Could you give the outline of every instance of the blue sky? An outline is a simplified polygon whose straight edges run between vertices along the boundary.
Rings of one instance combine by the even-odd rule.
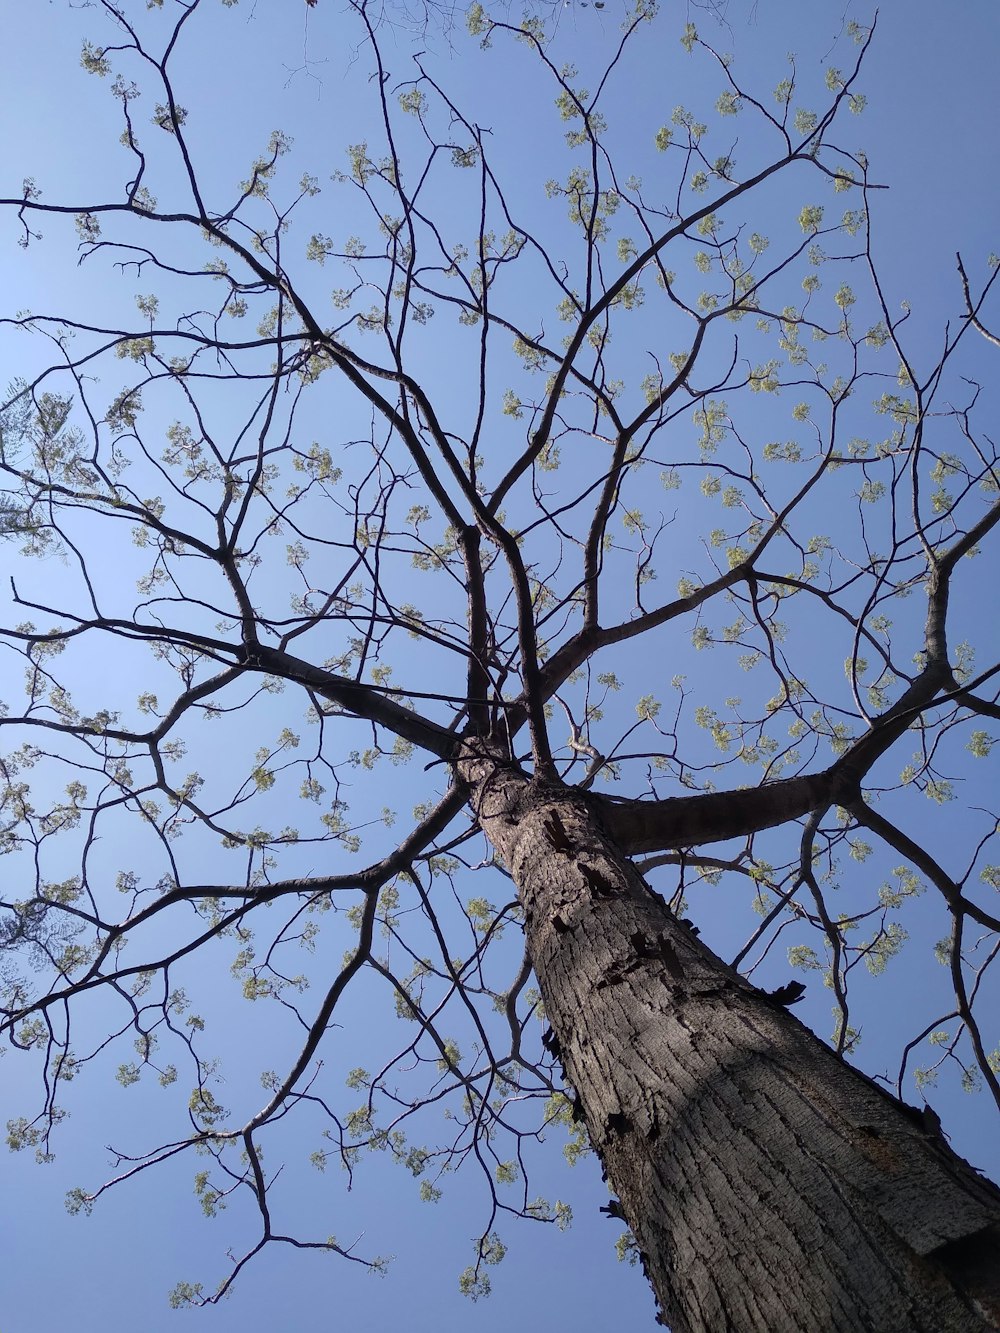
[[[488,1330],[571,1319],[582,1330],[652,1325],[652,1302],[640,1275],[614,1260],[617,1225],[597,1212],[607,1196],[592,1162],[566,1170],[557,1129],[536,1157],[531,1193],[571,1201],[576,1217],[569,1234],[523,1223],[504,1228],[509,1254],[494,1276],[494,1296],[472,1308],[456,1289],[481,1220],[482,1196],[470,1171],[457,1174],[436,1206],[419,1203],[416,1180],[379,1157],[363,1161],[350,1194],[336,1168],[317,1178],[306,1160],[316,1143],[275,1145],[289,1160],[275,1193],[289,1224],[310,1235],[362,1236],[366,1252],[397,1256],[384,1280],[338,1260],[275,1248],[259,1258],[224,1305],[195,1314],[169,1312],[165,1294],[179,1279],[213,1282],[250,1233],[236,1208],[208,1222],[191,1192],[193,1166],[155,1171],[104,1199],[90,1220],[66,1216],[64,1191],[108,1174],[108,1144],[134,1146],[171,1136],[175,1105],[153,1084],[119,1088],[113,1070],[128,1050],[89,1071],[71,1104],[53,1163],[38,1167],[27,1153],[2,1158],[4,1279],[0,1299],[2,1333],[37,1333],[70,1321],[80,1331],[111,1327],[154,1333],[196,1321],[208,1330],[332,1327]],[[874,197],[874,249],[885,291],[912,304],[908,346],[927,362],[938,353],[944,322],[962,314],[955,250],[981,275],[987,254],[1000,248],[992,136],[1000,111],[994,64],[1000,16],[989,0],[963,5],[960,19],[938,3],[887,0],[861,85],[869,107],[849,129],[888,189]],[[205,0],[197,35],[180,56],[175,81],[195,129],[199,174],[225,197],[276,126],[295,137],[290,178],[307,169],[324,181],[346,165],[345,146],[377,137],[369,58],[357,31],[329,0],[312,9],[288,0],[244,0],[233,10]],[[103,39],[96,12],[30,0],[5,0],[0,48],[0,142],[4,143],[0,197],[15,194],[24,175],[35,176],[47,200],[97,201],[120,189],[125,164],[108,87],[78,68],[81,39]],[[700,9],[666,5],[607,101],[612,143],[630,172],[656,173],[653,135],[681,102],[709,118],[719,88],[702,86],[676,40],[688,17],[718,49],[734,51],[740,81],[763,96],[785,75],[787,51],[795,51],[804,91],[819,97],[827,64],[846,64],[852,48],[836,47],[846,20],[870,21],[861,7],[731,1],[720,31]],[[458,105],[475,107],[518,208],[558,237],[563,211],[543,202],[543,182],[566,171],[563,125],[552,112],[550,91],[527,81],[520,53],[501,43],[485,54],[459,30],[450,47],[433,32],[416,42],[404,28],[386,30],[382,56],[394,82],[408,77],[415,49]],[[0,220],[3,311],[63,312],[107,324],[134,319],[134,295],[149,288],[144,276],[77,262],[71,223],[44,222],[45,242],[20,251],[10,216]],[[225,1097],[249,1105],[260,1100],[259,1072],[278,1064],[288,1032],[261,1004],[249,1010],[228,978],[229,955],[219,948],[188,977],[225,1053]],[[858,982],[865,1033],[859,1061],[871,1073],[895,1072],[894,1053],[936,1001],[927,954],[914,947],[886,977]],[[946,1080],[930,1095],[960,1151],[992,1174],[1000,1169],[985,1096],[968,1097]],[[615,42],[617,17],[571,4],[560,13],[552,59],[576,62],[584,83]],[[434,325],[413,348],[411,365],[460,419],[469,407],[459,372],[469,353],[457,337]],[[101,664],[80,657],[81,707],[150,689],[148,659],[124,652]],[[219,786],[238,784],[260,740],[235,717],[192,739],[190,764],[219,760]],[[156,879],[158,852],[131,822],[111,821],[91,864],[107,877],[126,865]],[[670,663],[632,662],[635,678],[687,672],[711,693],[728,691],[717,666],[683,639],[663,638],[649,648]],[[350,1010],[354,1023],[337,1037],[336,1065],[351,1069],[389,1030],[385,1003],[363,989]],[[692,907],[713,945],[732,951],[754,918],[721,887],[693,894]],[[381,770],[375,807],[391,803],[405,817],[438,776],[413,766]],[[310,430],[364,433],[364,416],[321,382],[304,415]],[[982,832],[983,818],[948,808],[935,813],[930,845],[945,859]],[[345,192],[328,189],[309,215],[315,228],[340,236],[369,226]],[[136,573],[117,545],[100,549],[97,576],[103,596],[123,598]],[[32,1063],[10,1051],[0,1065],[5,1118],[30,1094]],[[0,336],[6,378],[32,374],[42,350],[3,327]],[[700,509],[663,512],[677,537],[669,552],[685,571]],[[17,576],[45,595],[70,587],[73,576],[54,561]],[[930,896],[911,904],[914,946],[943,933]],[[396,673],[436,687],[440,661],[415,648]],[[986,631],[978,589],[957,596],[959,631]],[[154,136],[161,205],[184,184]],[[802,1006],[803,1016],[828,1033],[830,995],[821,991]],[[193,836],[185,843],[221,878],[228,876],[217,848]],[[300,700],[275,701],[268,726],[300,725]],[[816,673],[843,681],[843,646],[831,643]],[[767,205],[775,214],[805,202],[793,182],[776,190]],[[264,593],[278,599],[291,577],[285,568],[260,575]],[[435,199],[449,224],[469,203],[459,193]],[[19,666],[0,663],[0,695],[19,690]],[[96,1041],[108,1014],[100,1002],[81,1021]],[[777,985],[789,972],[777,952],[759,976]],[[520,954],[509,936],[497,968],[513,976]],[[392,834],[366,833],[365,862],[388,846]],[[314,849],[299,849],[284,873],[309,873]],[[347,941],[335,932],[318,964],[337,963]],[[970,374],[989,375],[986,346],[971,348]],[[413,580],[413,601],[433,604],[441,594]],[[231,402],[220,389],[209,409],[225,422]],[[300,258],[303,281],[334,283]],[[885,876],[898,859],[889,855],[862,873]],[[359,727],[345,730],[344,749],[367,743]],[[760,147],[750,138],[739,150],[749,159]],[[836,535],[836,514],[816,515]],[[504,885],[482,890],[502,902]]]

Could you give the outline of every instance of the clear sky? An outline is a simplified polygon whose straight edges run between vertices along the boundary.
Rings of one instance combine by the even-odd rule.
[[[530,1193],[570,1201],[576,1218],[568,1234],[522,1222],[503,1229],[509,1255],[495,1271],[493,1297],[472,1307],[456,1288],[481,1220],[482,1196],[470,1171],[456,1174],[437,1205],[420,1203],[416,1179],[379,1157],[364,1160],[349,1194],[336,1167],[317,1177],[307,1162],[313,1139],[291,1158],[275,1193],[291,1227],[396,1257],[384,1279],[337,1259],[274,1246],[252,1265],[226,1303],[201,1312],[174,1314],[165,1295],[179,1279],[213,1283],[251,1233],[237,1209],[204,1219],[190,1186],[194,1167],[157,1170],[104,1198],[90,1219],[67,1217],[62,1196],[109,1174],[109,1145],[141,1145],[177,1132],[157,1086],[119,1087],[113,1069],[127,1051],[82,1078],[50,1164],[36,1165],[30,1152],[0,1158],[0,1332],[43,1333],[57,1327],[161,1333],[182,1323],[208,1330],[460,1330],[470,1333],[571,1322],[579,1330],[652,1327],[653,1302],[639,1273],[615,1261],[618,1224],[597,1212],[608,1196],[593,1161],[567,1169],[556,1129],[536,1159]],[[869,106],[851,129],[886,189],[876,197],[873,242],[885,290],[913,307],[911,348],[928,361],[938,353],[944,323],[962,314],[955,251],[980,273],[1000,242],[1000,200],[994,167],[1000,91],[995,75],[1000,13],[992,0],[944,6],[931,0],[885,0],[862,84]],[[243,0],[233,9],[205,0],[196,36],[179,57],[176,86],[197,130],[198,172],[225,194],[277,126],[294,136],[294,169],[327,178],[346,165],[345,146],[377,137],[370,59],[358,29],[332,0]],[[120,192],[123,168],[116,108],[106,86],[79,68],[80,42],[109,40],[96,10],[57,0],[0,0],[0,198],[17,194],[23,176],[35,177],[47,201],[97,202]],[[680,102],[709,117],[719,89],[699,87],[677,39],[689,18],[718,49],[733,51],[740,81],[764,99],[786,71],[786,53],[795,51],[803,86],[819,90],[829,63],[846,63],[843,27],[873,17],[857,0],[803,5],[789,0],[727,0],[721,27],[701,8],[666,2],[648,38],[636,46],[607,98],[612,141],[630,171],[655,172],[654,134]],[[482,53],[459,26],[446,42],[435,28],[416,36],[401,22],[384,29],[383,56],[393,82],[407,78],[417,51],[449,95],[492,131],[491,142],[516,206],[555,230],[562,215],[545,209],[544,181],[567,170],[550,92],[523,82],[524,64],[507,43]],[[131,318],[146,277],[78,261],[71,226],[41,224],[46,242],[18,249],[15,220],[0,217],[0,318],[24,309],[110,323]],[[248,1010],[228,976],[229,956],[219,949],[192,976],[224,1042],[226,1098],[260,1100],[259,1073],[279,1061],[286,1029],[260,1005]],[[937,979],[926,980],[927,954],[914,949],[914,961],[860,989],[870,1005],[859,1061],[870,1073],[895,1075],[899,1044],[910,1035]],[[618,39],[616,0],[600,9],[575,1],[559,11],[552,61],[575,61],[585,81]],[[971,1098],[946,1079],[931,1097],[961,1153],[996,1176],[1000,1162],[985,1095]],[[436,386],[459,416],[466,406],[458,373],[465,346],[433,324],[413,355],[412,372]],[[82,664],[81,705],[97,707],[111,693],[130,699],[149,686],[147,660],[125,654],[111,662]],[[732,952],[752,919],[745,908],[703,895],[694,906],[707,939]],[[258,739],[239,735],[238,720],[192,742],[193,753],[218,759],[223,777],[243,772]],[[346,1069],[365,1062],[369,1036],[383,1036],[387,1017],[362,990],[337,1057]],[[380,771],[378,801],[406,814],[440,777],[415,766]],[[149,874],[143,835],[122,822],[94,859],[110,875],[127,864]],[[19,1114],[32,1089],[32,1063],[9,1051],[0,1063],[3,1118]],[[307,419],[312,430],[364,431],[365,423],[336,397],[319,392]],[[0,332],[1,381],[32,373],[42,352],[4,327]],[[313,215],[318,228],[339,237],[353,230],[352,206],[331,189]],[[981,831],[982,819],[948,813],[933,839],[946,857]],[[717,666],[678,642],[663,676],[689,670],[711,686]],[[135,575],[109,547],[96,576],[110,599]],[[830,996],[815,985],[801,1016],[828,1034]],[[987,631],[979,599],[963,594],[956,607],[960,625]],[[915,905],[914,944],[942,930],[923,900]],[[20,690],[20,666],[0,661],[0,696]],[[49,592],[71,577],[53,560],[37,578]],[[276,724],[296,725],[301,702],[274,704]],[[173,167],[162,167],[161,204],[183,186]],[[373,859],[393,835],[368,832],[362,859]],[[412,665],[432,687],[435,664],[414,649]],[[840,646],[816,670],[843,676]],[[500,962],[514,975],[519,952],[511,940]],[[315,870],[304,850],[286,874]],[[694,520],[683,512],[676,521],[679,546]],[[337,938],[323,964],[337,965],[345,942]],[[105,1014],[99,1005],[85,1020],[93,1036]],[[973,371],[989,374],[984,348],[974,353]],[[438,197],[443,216],[468,201]],[[229,407],[221,393],[210,409],[223,419]],[[773,982],[788,978],[783,958],[776,958]],[[126,11],[142,16],[142,0],[125,0]],[[285,569],[273,575],[275,593],[285,588]],[[737,153],[751,159],[758,145],[747,141]],[[997,586],[994,561],[983,586]],[[5,603],[3,624],[20,617]],[[360,727],[346,744],[366,744]]]

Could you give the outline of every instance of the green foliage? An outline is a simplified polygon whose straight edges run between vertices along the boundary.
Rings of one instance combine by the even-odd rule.
[[[181,1281],[176,1284],[169,1294],[169,1305],[174,1309],[200,1306],[203,1302],[203,1285],[199,1283],[192,1283]]]
[[[789,965],[798,970],[822,970],[822,965],[815,951],[811,946],[803,945],[788,946],[787,953]]]

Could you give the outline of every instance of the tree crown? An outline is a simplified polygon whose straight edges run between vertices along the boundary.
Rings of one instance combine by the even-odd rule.
[[[899,1089],[928,1086],[942,1069],[1000,1099],[996,1038],[976,1017],[995,991],[997,816],[976,780],[998,717],[995,627],[983,622],[981,573],[1000,514],[998,457],[984,420],[994,267],[958,260],[952,318],[933,344],[881,282],[874,224],[883,178],[854,145],[873,28],[852,24],[821,79],[790,59],[762,90],[690,22],[678,36],[645,2],[569,64],[538,20],[500,21],[473,5],[460,63],[398,49],[363,3],[350,16],[361,59],[327,128],[304,135],[315,162],[281,129],[240,164],[257,116],[219,136],[214,87],[189,62],[219,42],[254,43],[207,0],[144,7],[100,0],[104,29],[84,46],[82,63],[112,102],[120,145],[57,200],[30,179],[2,201],[27,256],[61,243],[81,266],[78,310],[48,304],[1,320],[22,372],[0,413],[5,532],[21,549],[0,635],[25,684],[6,688],[1,839],[17,875],[0,903],[4,1034],[45,1070],[42,1104],[9,1122],[9,1144],[50,1154],[68,1080],[132,1042],[115,1071],[122,1086],[157,1083],[183,1125],[140,1156],[122,1146],[109,1184],[73,1193],[70,1207],[88,1210],[110,1185],[181,1154],[198,1155],[194,1189],[209,1216],[244,1195],[256,1208],[260,1231],[213,1291],[181,1283],[177,1303],[213,1302],[267,1241],[289,1239],[268,1202],[283,1121],[298,1119],[316,1165],[356,1170],[366,1148],[390,1154],[437,1200],[451,1168],[475,1159],[488,1205],[463,1288],[484,1294],[509,1214],[565,1225],[566,1206],[530,1195],[525,1169],[541,1130],[563,1124],[571,1157],[588,1148],[543,1034],[516,894],[469,808],[461,763],[471,738],[548,789],[572,786],[664,894],[760,985],[815,975],[813,1014],[845,1055],[861,1040],[854,1002],[887,967],[935,971],[899,1066]],[[203,974],[228,968],[274,1069],[220,1078],[229,1006]],[[642,120],[633,107],[645,44],[691,85],[690,103]],[[378,1267],[378,1255],[326,1237],[294,1239]],[[919,919],[929,887],[937,921]]]

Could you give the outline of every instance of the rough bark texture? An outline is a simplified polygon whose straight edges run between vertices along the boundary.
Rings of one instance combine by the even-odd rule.
[[[904,1106],[840,1060],[781,1005],[741,979],[672,915],[606,835],[581,794],[531,783],[517,768],[470,746],[458,766],[484,830],[514,876],[524,908],[530,952],[563,1064],[662,1309],[674,1333],[777,1330],[957,1333],[1000,1328],[1000,1191],[957,1157],[920,1112]]]

